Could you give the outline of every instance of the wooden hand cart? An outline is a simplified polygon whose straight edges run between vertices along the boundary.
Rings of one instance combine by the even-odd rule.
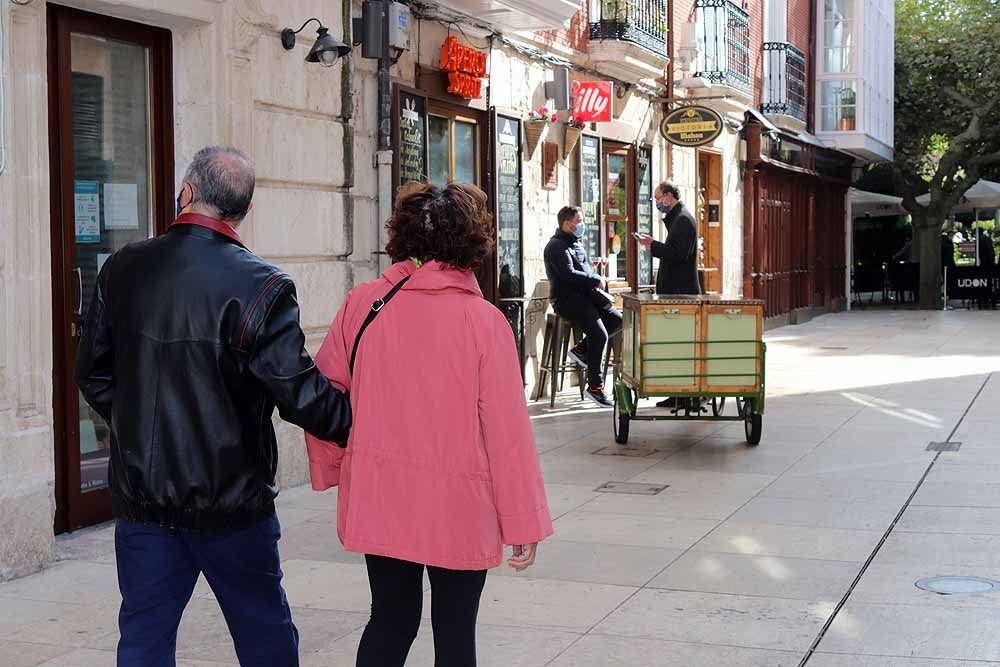
[[[763,302],[756,300],[724,300],[717,297],[686,297],[643,295],[625,295],[621,368],[614,386],[614,432],[616,443],[627,444],[630,421],[744,421],[747,443],[755,445],[760,443],[765,399],[765,364],[766,346],[762,339]],[[663,397],[675,398],[674,407],[638,414],[638,399]],[[726,413],[727,401],[730,397],[735,405],[734,412]]]

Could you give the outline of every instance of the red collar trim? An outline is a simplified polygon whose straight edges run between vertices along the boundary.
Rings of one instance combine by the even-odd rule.
[[[225,222],[199,214],[193,213],[186,213],[179,216],[171,225],[171,227],[178,225],[191,225],[206,228],[226,236],[238,244],[242,247],[246,247],[236,230]]]

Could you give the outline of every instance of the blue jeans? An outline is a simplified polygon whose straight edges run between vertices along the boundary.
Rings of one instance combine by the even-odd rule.
[[[117,655],[119,667],[174,667],[178,626],[200,573],[204,574],[222,609],[242,667],[298,667],[298,635],[281,583],[282,575],[277,545],[281,533],[277,517],[273,515],[249,527],[221,533],[195,532],[121,520],[117,521],[115,539],[119,585],[123,600],[119,616],[120,638]]]

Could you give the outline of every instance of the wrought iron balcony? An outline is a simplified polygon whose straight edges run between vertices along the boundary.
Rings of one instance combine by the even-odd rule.
[[[695,76],[707,79],[714,84],[725,85],[750,95],[751,89],[750,64],[750,20],[747,12],[729,0],[696,0],[696,36],[698,48],[697,70]]]
[[[645,48],[660,56],[666,56],[667,18],[667,0],[590,0],[590,40],[615,40],[629,42]]]
[[[765,66],[765,79],[761,109],[763,113],[785,115],[793,117],[802,121],[806,121],[806,64],[805,55],[793,45],[783,42],[764,42],[763,47]]]

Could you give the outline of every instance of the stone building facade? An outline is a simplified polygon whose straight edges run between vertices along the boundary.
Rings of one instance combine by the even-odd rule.
[[[387,94],[380,95],[377,61],[363,58],[360,47],[328,68],[303,61],[317,35],[317,23],[305,25],[291,51],[282,47],[281,32],[315,17],[336,37],[352,43],[352,17],[362,16],[361,1],[348,0],[76,0],[0,2],[0,75],[4,84],[0,146],[0,231],[5,239],[0,260],[0,580],[35,570],[53,557],[54,534],[107,519],[107,430],[80,402],[71,378],[74,341],[101,259],[125,242],[164,231],[171,220],[176,190],[190,157],[205,144],[230,144],[247,151],[258,169],[254,211],[239,230],[248,246],[295,277],[309,346],[316,349],[347,290],[385,269],[384,228],[397,187],[409,180],[473,180],[487,191],[497,222],[498,252],[479,275],[484,294],[506,314],[520,341],[527,394],[534,388],[547,305],[542,252],[563,205],[582,205],[591,230],[585,242],[617,291],[650,289],[657,266],[630,238],[634,230],[663,236],[651,192],[660,180],[673,179],[699,217],[705,244],[701,261],[707,289],[730,296],[758,294],[755,242],[747,243],[747,219],[757,221],[746,191],[758,171],[747,154],[747,128],[757,125],[800,141],[811,120],[761,115],[769,74],[762,47],[769,16],[784,15],[787,40],[804,53],[814,48],[818,2],[746,2],[749,25],[747,83],[735,92],[681,84],[712,69],[706,59],[707,37],[698,38],[698,0],[493,0],[487,13],[475,0],[408,1],[410,49],[395,54]],[[528,115],[559,97],[546,83],[611,82],[611,121],[585,124],[579,137],[566,126],[567,109],[535,143]],[[727,121],[717,141],[699,149],[670,147],[658,130],[666,112],[693,102],[715,107]],[[464,97],[450,92],[440,53],[448,38],[486,59],[481,94]],[[290,486],[308,480],[300,430],[278,422],[281,485]],[[801,105],[811,107],[813,86],[806,81]],[[380,147],[380,128],[391,137]]]

